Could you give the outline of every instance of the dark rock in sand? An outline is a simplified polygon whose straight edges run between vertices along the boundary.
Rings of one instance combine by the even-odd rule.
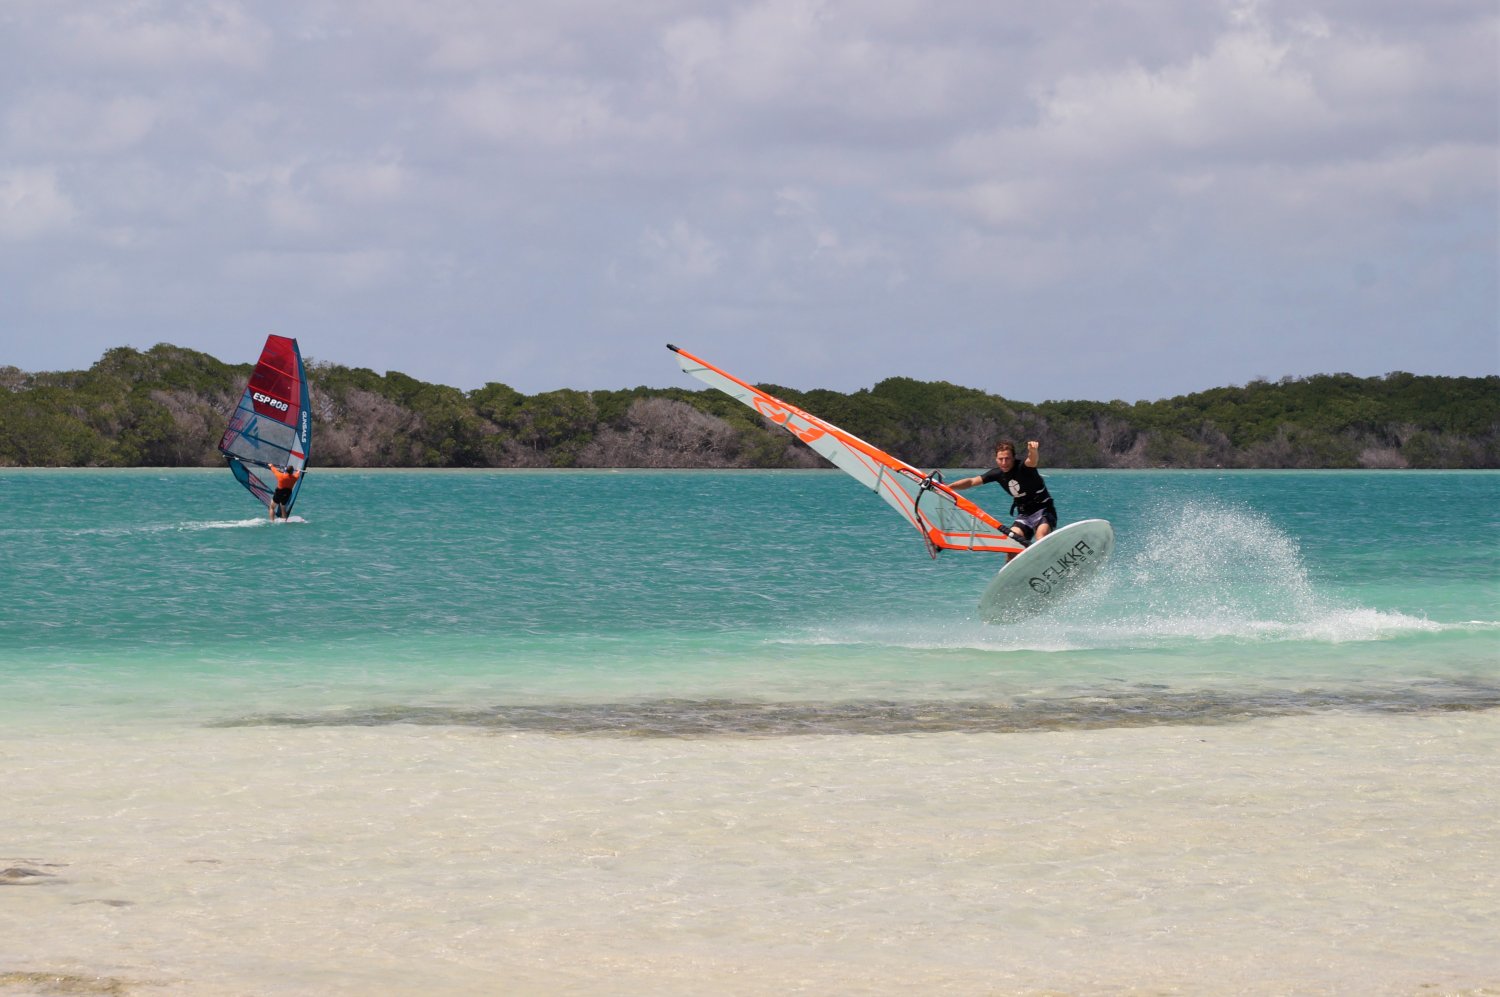
[[[47,873],[32,869],[20,867],[8,867],[0,871],[0,886],[13,885],[44,885],[49,880],[58,881],[55,874]]]
[[[0,974],[0,993],[4,993],[13,988],[26,988],[23,992],[41,995],[80,995],[101,995],[105,997],[125,997],[129,991],[124,981],[102,977],[87,977],[64,974],[37,972],[10,972]]]

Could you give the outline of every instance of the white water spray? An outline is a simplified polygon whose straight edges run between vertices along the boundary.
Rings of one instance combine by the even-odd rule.
[[[1106,618],[1116,634],[1209,638],[1300,639],[1337,641],[1375,639],[1414,629],[1434,629],[1435,625],[1399,614],[1383,613],[1344,602],[1316,589],[1297,540],[1260,512],[1211,503],[1196,502],[1161,511],[1143,521],[1144,532],[1123,542],[1099,586],[1065,609],[1067,618],[1078,621],[1083,613]]]

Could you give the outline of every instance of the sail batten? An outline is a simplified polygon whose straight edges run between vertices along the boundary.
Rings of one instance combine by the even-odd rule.
[[[300,471],[306,468],[310,451],[310,401],[303,362],[296,339],[272,335],[267,337],[266,344],[218,446],[236,479],[261,503],[269,505],[275,490],[275,478],[266,469],[269,465],[290,466]],[[300,477],[286,506],[289,513],[302,483]]]
[[[683,371],[742,402],[768,420],[786,429],[809,447],[873,491],[920,533],[932,553],[945,549],[1016,553],[1023,549],[994,518],[948,486],[841,428],[771,395],[693,355],[669,344]]]

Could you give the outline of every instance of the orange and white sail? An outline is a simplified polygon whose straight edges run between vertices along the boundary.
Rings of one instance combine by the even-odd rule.
[[[742,402],[765,418],[785,428],[805,444],[876,493],[919,531],[932,555],[943,549],[1017,553],[1025,548],[1008,536],[999,521],[940,481],[830,423],[770,395],[670,343],[683,371]]]

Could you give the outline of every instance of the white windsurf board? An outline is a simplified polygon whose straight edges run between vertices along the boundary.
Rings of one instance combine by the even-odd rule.
[[[1029,615],[1051,607],[1084,587],[1106,561],[1114,545],[1114,534],[1111,524],[1104,520],[1092,519],[1069,524],[1051,532],[1004,565],[986,588],[979,601],[980,617],[987,622],[1000,622],[1019,615]]]

